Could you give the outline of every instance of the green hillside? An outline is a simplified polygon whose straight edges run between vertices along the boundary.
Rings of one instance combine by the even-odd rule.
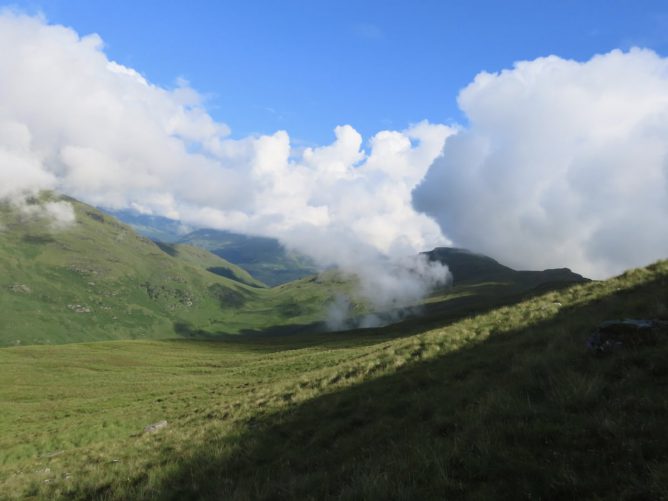
[[[272,287],[318,273],[318,269],[312,261],[303,255],[285,249],[277,240],[270,238],[243,235],[227,231],[204,229],[199,229],[181,237],[179,242],[203,248],[245,269],[258,279]]]
[[[201,248],[185,244],[175,244],[165,243],[157,241],[155,244],[166,253],[179,259],[197,268],[204,269],[214,274],[229,278],[238,282],[255,287],[266,288],[265,284],[251,276],[246,270],[223,259]]]
[[[142,214],[129,210],[105,211],[129,225],[140,234],[153,240],[168,243],[185,243],[205,249],[225,259],[242,267],[259,280],[271,286],[279,285],[317,273],[319,270],[311,260],[301,254],[286,250],[276,239],[239,234],[233,232],[208,229],[197,229],[189,232],[187,225],[164,217]]]
[[[138,235],[129,227],[85,204],[70,200],[76,211],[76,223],[65,228],[53,229],[46,220],[28,216],[7,204],[0,205],[0,224],[4,230],[0,234],[0,345],[58,343],[130,338],[164,338],[195,335],[205,330],[208,336],[262,329],[284,324],[306,324],[322,318],[325,304],[334,293],[333,289],[321,286],[289,287],[278,292],[267,289],[243,269],[207,252],[186,245],[158,244]],[[33,200],[34,205],[45,201]]]
[[[264,283],[275,286],[318,273],[320,271],[309,258],[293,251],[287,251],[276,239],[239,234],[234,232],[208,229],[198,229],[186,232],[187,226],[177,221],[159,216],[140,214],[130,210],[104,210],[106,212],[132,227],[136,232],[153,240],[170,244],[183,243],[207,250],[230,262],[238,265]]]
[[[322,330],[328,304],[336,294],[345,293],[353,299],[356,313],[365,314],[368,309],[363,300],[356,298],[354,281],[330,271],[292,281],[269,289],[245,270],[201,248],[207,242],[230,247],[239,262],[244,249],[251,253],[244,259],[268,270],[274,268],[278,242],[266,240],[264,249],[255,237],[247,237],[249,244],[240,244],[241,235],[233,235],[231,241],[224,241],[224,232],[202,230],[192,233],[189,239],[200,247],[183,244],[154,242],[138,235],[130,228],[114,218],[80,202],[68,198],[76,209],[76,222],[70,227],[55,229],[45,220],[27,216],[7,204],[0,206],[0,224],[4,229],[0,235],[0,346],[94,341],[117,339],[157,339],[187,337],[214,339],[226,334],[257,332],[279,333],[288,330]],[[455,277],[454,286],[437,291],[420,308],[409,311],[422,317],[408,321],[416,328],[423,328],[447,318],[451,319],[518,300],[525,296],[585,279],[567,270],[550,270],[543,272],[516,272],[486,257],[455,249],[437,249],[427,254],[450,265]]]
[[[0,491],[7,498],[72,499],[661,499],[668,490],[668,438],[664,432],[668,407],[668,328],[658,326],[654,335],[599,356],[586,348],[591,332],[604,320],[630,317],[668,320],[668,260],[608,281],[581,284],[412,333],[406,326],[334,334],[230,337],[216,343],[197,341],[124,341],[54,346],[13,347],[0,350],[0,430]],[[165,427],[152,433],[146,426],[165,420]]]

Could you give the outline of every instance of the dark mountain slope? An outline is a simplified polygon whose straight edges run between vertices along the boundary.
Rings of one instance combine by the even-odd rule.
[[[463,249],[453,248],[438,248],[424,254],[431,259],[448,265],[454,280],[449,286],[436,291],[428,298],[421,310],[421,321],[424,326],[435,325],[448,319],[452,320],[487,311],[505,305],[512,304],[533,296],[577,284],[589,282],[588,279],[566,268],[540,271],[517,271],[501,264],[492,258]]]
[[[501,264],[487,256],[475,253],[466,249],[441,247],[425,253],[431,261],[437,261],[447,264],[453,276],[453,285],[460,285],[487,282],[520,282],[529,286],[544,283],[553,283],[557,282],[572,283],[587,281],[583,276],[573,272],[567,268],[551,269],[540,271],[517,271]]]

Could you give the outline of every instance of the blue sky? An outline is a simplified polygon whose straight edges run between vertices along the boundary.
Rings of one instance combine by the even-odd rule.
[[[142,73],[152,82],[170,88],[179,76],[188,80],[195,89],[209,97],[207,107],[215,118],[230,125],[233,137],[288,129],[293,141],[306,144],[330,142],[335,125],[350,124],[367,137],[382,129],[401,129],[424,118],[438,123],[463,122],[456,104],[456,95],[480,70],[495,71],[510,67],[514,61],[552,54],[582,60],[615,48],[648,47],[664,55],[668,53],[668,9],[665,2],[613,0],[569,1],[328,1],[190,1],[186,2],[140,1],[45,0],[6,3],[30,13],[42,11],[50,22],[68,25],[81,34],[98,33],[104,39],[109,57]]]

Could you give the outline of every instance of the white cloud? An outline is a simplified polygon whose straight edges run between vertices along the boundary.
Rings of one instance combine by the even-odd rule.
[[[668,60],[648,50],[634,49],[628,52],[614,51],[581,63],[552,56],[518,63],[511,69],[497,74],[481,73],[460,94],[458,103],[469,119],[469,127],[447,140],[443,157],[436,161],[415,194],[415,206],[435,217],[443,230],[456,244],[483,252],[516,267],[538,268],[568,266],[594,277],[603,277],[668,256]]]
[[[28,196],[28,191],[21,196],[15,195],[7,197],[0,197],[0,201],[7,202],[19,213],[22,221],[42,221],[46,222],[49,229],[55,231],[59,231],[67,228],[76,221],[76,215],[73,206],[69,203],[65,201],[56,201],[47,199],[43,199],[38,203],[36,198]],[[0,225],[0,233],[6,229],[1,223]]]
[[[80,36],[69,28],[47,24],[43,19],[4,12],[0,17],[0,47],[12,47],[0,53],[0,197],[8,198],[52,188],[96,205],[117,209],[131,207],[194,224],[271,236],[309,255],[324,266],[337,265],[348,271],[369,277],[364,290],[370,294],[375,288],[371,282],[385,284],[383,304],[396,305],[417,300],[434,276],[441,277],[445,271],[438,267],[407,273],[403,259],[447,241],[435,222],[412,208],[411,194],[454,129],[422,122],[403,131],[382,131],[372,138],[366,151],[361,136],[350,126],[337,127],[333,144],[315,148],[292,148],[287,132],[235,140],[227,139],[228,127],[213,120],[205,110],[202,97],[183,80],[171,91],[152,84],[138,72],[108,59],[98,35]],[[68,212],[60,205],[47,208],[60,223],[68,221]],[[391,278],[391,274],[404,280],[403,287]]]
[[[431,267],[414,257],[417,252],[454,242],[520,268],[565,266],[598,277],[668,255],[668,61],[649,51],[612,52],[583,63],[551,57],[520,63],[499,74],[481,73],[458,97],[470,123],[465,129],[421,122],[401,131],[381,131],[366,142],[350,125],[337,126],[332,144],[310,148],[294,147],[287,132],[231,140],[227,126],[212,119],[201,96],[181,79],[173,90],[153,85],[137,71],[109,60],[97,35],[81,37],[71,29],[47,24],[43,19],[6,13],[0,15],[0,47],[12,47],[0,53],[0,198],[16,200],[44,189],[55,189],[96,205],[160,214],[191,224],[270,236],[310,256],[323,266],[335,265],[362,278],[362,291],[380,308],[411,304],[447,274],[442,267]],[[71,214],[61,205],[48,209],[55,221],[66,223]]]
[[[65,228],[75,222],[76,216],[72,205],[64,201],[51,201],[53,202],[48,202],[41,205],[44,217],[48,218],[53,228],[56,229]]]

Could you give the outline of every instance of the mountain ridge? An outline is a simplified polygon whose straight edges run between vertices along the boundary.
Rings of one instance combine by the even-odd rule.
[[[428,259],[446,264],[449,268],[453,276],[453,284],[469,283],[483,277],[487,280],[503,280],[515,274],[520,274],[530,280],[537,281],[549,277],[551,281],[578,282],[590,280],[566,267],[541,270],[516,270],[500,263],[491,257],[466,249],[454,247],[439,247],[423,253]]]

